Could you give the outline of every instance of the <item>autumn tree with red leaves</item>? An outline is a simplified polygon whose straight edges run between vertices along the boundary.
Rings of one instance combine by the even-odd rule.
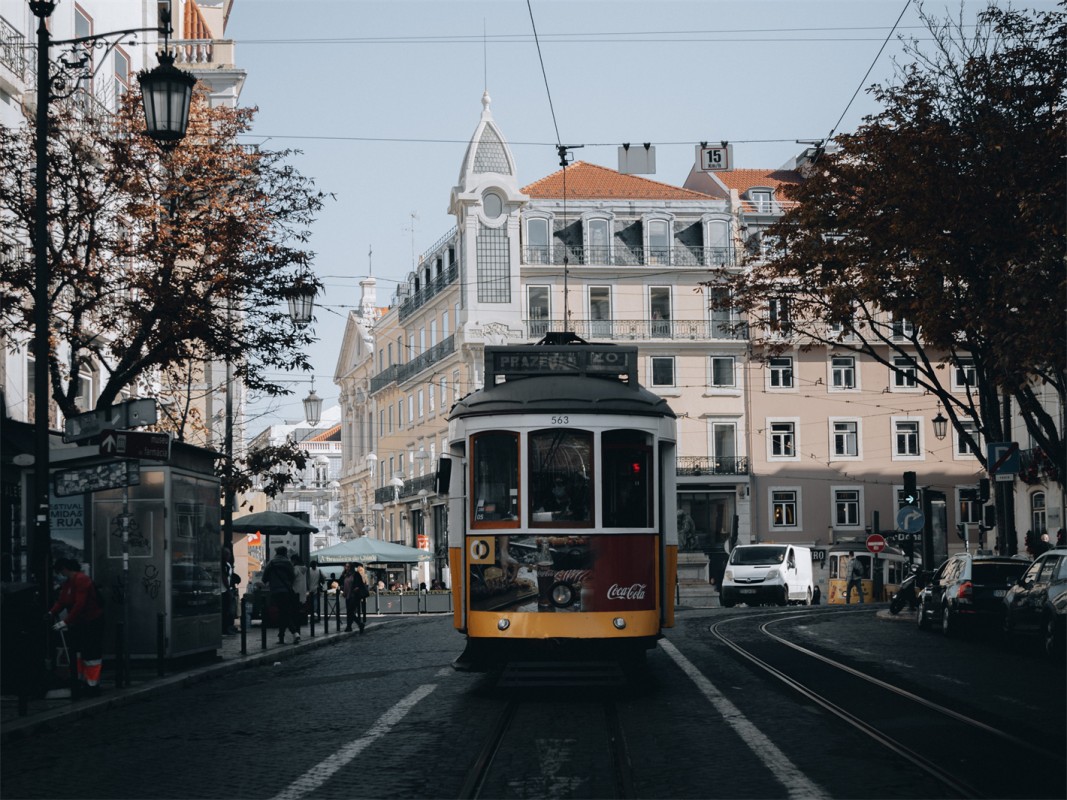
[[[1009,441],[1011,412],[1019,412],[1035,445],[1054,461],[1053,478],[1062,485],[1067,471],[1064,435],[1067,275],[1063,264],[1067,194],[1063,157],[1067,149],[1064,101],[1067,71],[1067,29],[1063,12],[1025,12],[988,7],[971,31],[960,22],[940,21],[922,14],[933,43],[909,43],[910,63],[898,69],[892,85],[872,87],[883,111],[867,118],[855,133],[838,136],[798,184],[783,191],[795,204],[766,234],[770,254],[725,279],[732,290],[731,304],[745,313],[758,350],[768,354],[783,346],[829,347],[870,357],[892,368],[896,357],[914,358],[918,384],[938,397],[957,432],[977,446],[962,420],[974,420],[984,442]],[[775,296],[788,301],[790,334],[784,340],[767,304]],[[951,388],[954,366],[972,363],[976,381],[963,392]],[[986,465],[985,452],[975,447],[979,460]]]

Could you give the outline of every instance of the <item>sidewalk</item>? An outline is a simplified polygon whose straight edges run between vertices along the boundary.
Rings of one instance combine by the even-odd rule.
[[[67,720],[103,712],[108,708],[135,702],[151,694],[185,687],[219,674],[288,659],[310,649],[334,643],[343,638],[361,635],[356,631],[347,634],[342,627],[339,633],[332,618],[328,633],[324,633],[322,622],[316,622],[314,638],[308,625],[301,628],[301,642],[293,644],[291,635],[287,633],[286,644],[278,644],[276,629],[267,630],[267,650],[262,649],[261,629],[258,623],[252,624],[247,637],[247,655],[241,655],[241,635],[222,636],[222,643],[213,660],[208,653],[201,661],[189,665],[165,666],[165,675],[159,676],[157,661],[133,660],[128,687],[116,688],[114,667],[111,662],[105,662],[101,695],[72,702],[69,698],[56,699],[30,698],[26,716],[20,716],[18,696],[5,694],[0,699],[0,743],[21,736],[33,735],[42,729],[57,725]],[[368,617],[367,632],[384,624],[384,617]]]

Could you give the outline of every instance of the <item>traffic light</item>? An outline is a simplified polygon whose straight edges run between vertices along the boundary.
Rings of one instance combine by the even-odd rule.
[[[966,526],[964,522],[960,522],[956,524],[956,530],[958,537],[962,540],[966,540]]]
[[[909,537],[902,542],[902,550],[909,561],[914,561],[914,544],[911,538]]]
[[[984,527],[987,529],[993,529],[996,525],[996,510],[995,506],[985,506],[983,510],[984,514]]]
[[[990,482],[988,478],[982,478],[979,482],[979,499],[984,505],[990,498]]]
[[[903,473],[904,483],[903,498],[905,505],[915,505],[918,499],[917,486],[917,477],[915,471],[907,471]]]

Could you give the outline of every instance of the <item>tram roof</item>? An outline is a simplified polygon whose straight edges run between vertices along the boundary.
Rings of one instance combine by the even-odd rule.
[[[459,400],[451,411],[451,418],[506,413],[568,412],[575,413],[654,416],[672,418],[676,416],[665,399],[638,385],[632,386],[612,379],[565,374],[559,375],[517,378],[474,392]]]
[[[573,413],[641,415],[674,418],[675,414],[663,398],[640,386],[637,380],[638,351],[636,347],[584,342],[572,333],[548,334],[540,343],[529,345],[489,346],[485,348],[485,387],[458,401],[452,409],[451,417],[505,413],[568,412]]]

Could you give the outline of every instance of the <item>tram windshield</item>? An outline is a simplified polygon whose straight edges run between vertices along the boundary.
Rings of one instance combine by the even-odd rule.
[[[653,516],[651,461],[652,448],[650,435],[639,431],[627,430],[605,431],[602,437],[604,523],[605,527],[653,527]]]
[[[777,565],[784,561],[786,550],[786,546],[767,546],[747,546],[734,549],[729,560],[729,564],[742,565]]]
[[[591,432],[571,429],[549,429],[531,432],[529,436],[529,483],[532,500],[531,526],[545,525],[557,521],[566,521],[568,525],[592,526],[593,491],[592,466],[593,436]]]
[[[474,513],[474,523],[487,521],[518,520],[519,503],[518,460],[518,435],[513,432],[494,431],[478,434],[472,438],[473,451],[472,470]]]

